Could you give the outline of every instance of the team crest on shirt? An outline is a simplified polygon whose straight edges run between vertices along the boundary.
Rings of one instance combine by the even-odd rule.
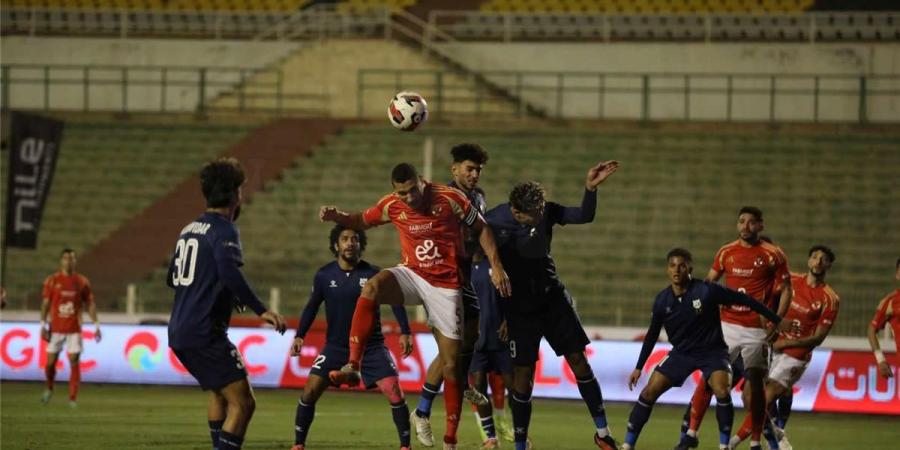
[[[700,298],[692,300],[692,305],[695,310],[695,313],[698,313],[702,312],[702,303]]]
[[[337,284],[335,280],[331,280],[330,283],[329,287],[333,288],[337,287]]]
[[[442,206],[434,206],[436,207],[432,208],[432,214],[436,216],[440,214],[442,210]]]
[[[359,285],[360,287],[364,287],[364,286],[368,280],[368,278],[360,278],[359,281]]]
[[[761,267],[765,265],[766,263],[762,256],[759,256],[754,260],[753,265],[755,267]]]

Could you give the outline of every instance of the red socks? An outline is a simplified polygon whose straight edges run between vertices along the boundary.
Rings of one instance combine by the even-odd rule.
[[[349,363],[358,369],[367,340],[373,332],[375,325],[375,315],[378,306],[374,300],[360,296],[357,302],[352,321],[349,339],[349,346],[350,350],[349,359]]]
[[[462,392],[459,387],[458,380],[446,378],[444,380],[444,396],[447,424],[446,433],[444,437],[444,442],[449,443],[456,443],[461,411],[462,397]]]
[[[71,373],[69,383],[69,399],[74,402],[76,399],[80,382],[80,364],[73,364],[71,368]]]
[[[491,389],[491,393],[493,408],[502,411],[505,406],[505,386],[502,375],[491,372],[488,375],[488,379]]]
[[[751,415],[747,414],[741,426],[736,433],[736,436],[740,438],[742,441],[749,437],[751,433]]]
[[[704,415],[709,407],[712,396],[712,391],[704,384],[698,384],[698,385],[691,399],[691,409],[689,430],[699,431]]]

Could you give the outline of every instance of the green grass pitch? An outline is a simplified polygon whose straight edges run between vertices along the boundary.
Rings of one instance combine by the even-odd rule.
[[[77,409],[69,409],[67,399],[67,382],[57,383],[57,393],[48,406],[42,406],[39,399],[44,385],[37,383],[3,382],[0,387],[0,449],[210,449],[205,409],[207,396],[199,388],[185,387],[83,384]],[[397,437],[386,400],[378,393],[327,392],[317,405],[317,415],[307,442],[309,449],[398,449]],[[854,448],[891,448],[900,442],[900,428],[897,417],[794,413],[788,425],[789,436],[795,448],[808,450]],[[592,424],[582,402],[536,399],[531,429],[535,450],[592,449]],[[244,449],[289,449],[293,442],[293,426],[298,390],[256,389],[257,409],[245,441]],[[658,405],[638,442],[640,449],[670,449],[677,440],[680,417],[683,411],[681,406]],[[480,439],[470,410],[466,406],[460,433],[460,450],[480,449]],[[623,439],[630,404],[613,403],[606,406],[615,438]],[[711,408],[701,433],[701,449],[716,449],[715,415]],[[435,436],[443,433],[443,402],[437,399],[434,408]],[[411,409],[418,397],[408,396]],[[743,418],[743,411],[737,411],[736,423]],[[413,437],[413,448],[423,448]],[[503,448],[512,448],[511,444],[504,443]]]

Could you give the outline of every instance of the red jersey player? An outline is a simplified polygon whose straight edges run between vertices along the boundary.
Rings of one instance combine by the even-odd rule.
[[[786,256],[780,248],[759,238],[764,227],[762,210],[752,206],[745,206],[739,212],[737,225],[738,239],[721,247],[715,256],[713,264],[706,279],[716,283],[724,274],[726,286],[766,303],[782,283],[787,284],[790,276]],[[749,405],[752,423],[751,450],[758,449],[764,421],[765,394],[763,381],[767,372],[768,358],[767,332],[758,314],[743,306],[733,305],[721,308],[721,317],[724,337],[729,349],[729,356],[733,362],[740,356],[743,360],[747,382],[743,391],[744,404]],[[703,416],[710,403],[712,394],[704,384],[698,384],[691,401],[691,414],[689,428],[675,449],[698,447],[697,432]],[[783,289],[778,309],[779,315],[783,315],[791,299],[792,289]]]
[[[95,326],[94,338],[99,342],[101,338],[101,334],[90,283],[86,277],[75,272],[75,268],[77,260],[75,251],[67,248],[62,251],[60,258],[60,271],[48,276],[44,281],[40,323],[42,338],[49,342],[47,346],[47,360],[45,370],[47,388],[42,395],[42,403],[47,404],[52,396],[58,356],[65,342],[70,363],[69,398],[71,407],[75,407],[80,378],[79,356],[82,350],[82,316],[83,306],[87,305],[87,311]],[[50,327],[46,328],[48,312],[50,316]]]
[[[823,245],[817,245],[810,248],[807,274],[791,274],[792,299],[784,318],[795,323],[796,331],[782,332],[773,346],[774,353],[765,392],[767,404],[790,390],[803,374],[811,358],[813,349],[824,341],[831,329],[838,313],[840,300],[837,294],[824,280],[835,259],[834,251]],[[745,439],[751,432],[751,416],[747,417],[730,444],[732,448]],[[779,448],[788,446],[783,436],[783,430],[776,429],[775,434],[781,441]]]
[[[455,450],[462,395],[458,381],[463,375],[464,368],[458,363],[460,351],[462,321],[461,285],[463,280],[458,263],[463,254],[462,226],[468,226],[479,238],[479,242],[493,268],[492,282],[504,298],[510,294],[510,283],[498,256],[493,235],[483,218],[460,190],[426,182],[410,164],[402,163],[393,168],[391,176],[393,192],[381,198],[376,205],[362,212],[345,213],[332,206],[322,206],[319,217],[324,221],[332,221],[349,228],[361,230],[393,222],[399,234],[402,262],[398,266],[382,270],[367,281],[358,300],[351,327],[349,363],[339,371],[331,372],[330,377],[335,384],[358,384],[360,359],[367,340],[374,327],[375,312],[379,304],[400,305],[422,304],[434,329],[440,356],[444,360],[445,404],[447,415],[447,429],[444,439],[444,448]]]
[[[894,376],[892,368],[886,359],[881,349],[876,333],[889,323],[891,327],[895,341],[895,351],[900,353],[900,287],[883,298],[879,304],[874,317],[868,328],[868,339],[872,350],[879,368],[880,375],[886,378],[890,378]],[[900,258],[896,260],[895,273],[896,280],[900,281]]]

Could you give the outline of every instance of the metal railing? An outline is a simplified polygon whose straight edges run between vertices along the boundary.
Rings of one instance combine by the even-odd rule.
[[[437,29],[460,40],[497,41],[691,41],[715,42],[720,41],[831,42],[864,41],[900,41],[900,12],[830,12],[741,14],[700,13],[639,14],[565,13],[507,13],[472,11],[448,11],[436,10],[429,13],[428,22]]]
[[[634,14],[568,13],[510,13],[435,10],[429,13],[427,23],[432,35],[438,33],[460,40],[497,41],[759,41],[796,42],[900,41],[900,12],[831,12],[740,14],[700,13]],[[340,12],[333,5],[321,4],[294,12],[272,11],[211,11],[47,8],[12,7],[0,9],[0,26],[3,34],[114,36],[119,37],[156,36],[224,39],[307,39],[327,37],[378,37],[390,35],[392,17],[409,13],[373,7],[369,12]]]
[[[545,116],[566,119],[708,120],[777,122],[782,121],[818,122],[823,121],[850,122],[900,122],[900,75],[807,75],[785,74],[619,73],[486,71],[479,74],[519,98],[518,108],[505,112],[508,117],[526,116],[526,104],[540,108]],[[365,69],[358,72],[360,114],[371,109],[363,101],[373,98],[386,98],[399,88],[413,86],[428,99],[431,111],[440,115],[449,103],[470,102],[467,114],[504,115],[504,111],[490,110],[477,103],[485,99],[471,92],[459,92],[464,86],[448,82],[452,73],[438,70]]]
[[[226,67],[109,66],[77,65],[1,65],[0,70],[0,103],[4,109],[67,110],[90,112],[159,112],[163,113],[186,112],[202,113],[217,111],[248,111],[277,113],[288,112],[327,115],[327,95],[311,93],[285,93],[282,70]]]
[[[304,39],[328,37],[382,37],[390,19],[387,10],[376,9],[365,13],[338,13],[332,5],[323,5],[294,12],[272,11],[208,11],[51,8],[28,8],[14,7],[0,9],[0,26],[4,35],[21,34],[32,36],[72,35],[87,36],[112,36],[121,38],[155,36],[216,39]]]

